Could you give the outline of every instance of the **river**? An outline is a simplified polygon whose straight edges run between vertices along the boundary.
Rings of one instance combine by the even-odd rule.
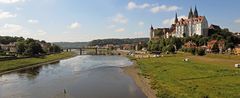
[[[129,76],[125,74],[121,68],[122,67],[128,66],[132,64],[127,58],[118,56],[79,56],[64,60],[62,60],[54,64],[50,64],[20,71],[7,74],[0,76],[0,98],[147,98],[143,93],[136,85],[134,81]]]

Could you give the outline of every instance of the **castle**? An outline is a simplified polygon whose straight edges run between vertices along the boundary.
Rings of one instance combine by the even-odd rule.
[[[196,6],[194,11],[194,13],[191,7],[189,13],[189,14],[187,19],[181,18],[182,19],[178,19],[177,12],[176,14],[174,23],[172,24],[170,28],[158,28],[154,29],[153,26],[151,26],[150,31],[150,38],[151,40],[158,39],[163,37],[164,38],[168,38],[172,36],[173,37],[184,37],[196,35],[208,36],[208,22],[205,16],[199,16],[198,13]]]

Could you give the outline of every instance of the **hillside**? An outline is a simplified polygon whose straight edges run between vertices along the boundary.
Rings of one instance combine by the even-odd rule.
[[[131,38],[128,38],[124,39],[102,39],[94,40],[90,42],[89,43],[90,46],[94,46],[98,45],[101,46],[109,44],[117,45],[128,44],[134,44],[140,42],[147,43],[149,40],[149,38],[135,38],[129,39]]]
[[[64,49],[69,48],[76,48],[83,47],[88,45],[88,42],[55,42],[53,43],[59,46]]]

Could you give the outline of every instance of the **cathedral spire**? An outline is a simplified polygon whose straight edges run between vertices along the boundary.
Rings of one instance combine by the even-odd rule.
[[[194,16],[196,19],[198,17],[198,13],[197,8],[195,5]]]
[[[152,25],[151,25],[150,29],[153,30],[154,29]]]
[[[193,13],[192,8],[191,6],[190,11],[188,16],[188,20],[189,19],[193,18]]]
[[[178,21],[178,17],[176,12],[175,19],[175,25]]]

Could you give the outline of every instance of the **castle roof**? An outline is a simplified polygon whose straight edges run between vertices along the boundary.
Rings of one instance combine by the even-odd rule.
[[[177,25],[186,25],[190,24],[190,22],[194,24],[198,23],[202,23],[205,19],[205,16],[197,16],[199,17],[195,17],[188,19],[181,18],[176,24]]]

